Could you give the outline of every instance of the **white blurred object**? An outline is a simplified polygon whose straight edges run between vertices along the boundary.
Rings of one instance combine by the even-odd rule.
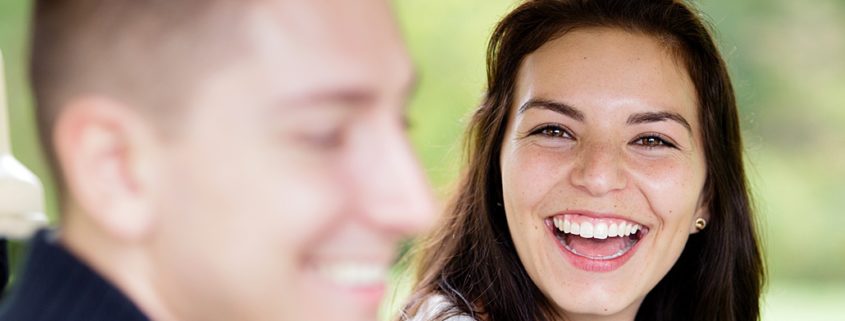
[[[47,220],[44,210],[44,193],[42,185],[38,178],[22,164],[14,158],[11,152],[10,131],[8,115],[7,101],[2,52],[0,52],[0,237],[15,239],[24,239],[29,237],[38,229],[47,225]]]

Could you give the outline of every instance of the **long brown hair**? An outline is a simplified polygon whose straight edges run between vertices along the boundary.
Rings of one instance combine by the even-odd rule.
[[[416,263],[417,281],[410,302],[401,313],[400,320],[416,314],[424,301],[433,295],[443,295],[451,308],[443,310],[436,319],[443,320],[452,315],[465,314],[487,321],[517,321],[550,320],[556,317],[550,302],[529,278],[515,250],[501,204],[502,192],[499,155],[512,103],[517,73],[523,59],[544,44],[576,28],[607,27],[653,36],[666,45],[686,67],[697,91],[707,172],[704,194],[711,218],[707,229],[690,237],[681,256],[669,272],[646,297],[637,314],[636,320],[698,320],[742,321],[759,319],[759,298],[764,282],[764,266],[755,228],[743,162],[743,151],[735,96],[726,66],[707,28],[694,9],[680,1],[664,0],[534,0],[523,3],[500,21],[490,39],[487,55],[487,94],[470,122],[466,140],[468,163],[457,192],[440,226],[420,244]]]

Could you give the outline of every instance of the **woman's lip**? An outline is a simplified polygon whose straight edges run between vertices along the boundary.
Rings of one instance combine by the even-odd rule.
[[[550,224],[551,218],[546,220],[547,230],[549,236],[569,263],[576,268],[589,272],[611,272],[623,266],[636,252],[642,242],[646,240],[646,235],[635,243],[632,248],[620,256],[612,259],[607,260],[591,259],[583,256],[577,255],[569,251],[565,247],[557,237],[554,230],[555,229],[554,225]]]
[[[545,218],[547,224],[552,221],[553,217],[568,215],[577,215],[584,216],[595,219],[612,219],[623,220],[637,224],[645,228],[649,229],[652,227],[649,225],[625,216],[611,213],[602,213],[585,210],[569,210],[567,211],[561,212],[550,215]]]

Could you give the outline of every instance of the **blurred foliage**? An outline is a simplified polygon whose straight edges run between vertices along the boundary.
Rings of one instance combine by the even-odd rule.
[[[845,298],[845,167],[845,8],[845,0],[796,1],[788,0],[701,0],[696,3],[714,27],[717,39],[730,66],[740,105],[749,165],[748,170],[757,204],[759,227],[764,239],[771,278],[769,298],[767,320],[812,320],[815,314],[825,321]],[[484,89],[486,41],[495,22],[516,4],[511,0],[394,0],[398,15],[420,75],[420,85],[412,104],[412,138],[428,173],[441,196],[447,196],[462,165],[462,136],[469,112],[477,105]],[[27,24],[31,3],[23,0],[2,0],[0,4],[0,46],[5,54],[14,150],[18,158],[40,176],[51,193],[53,185],[38,147],[30,94],[26,78]],[[47,199],[50,216],[56,217],[55,197]]]

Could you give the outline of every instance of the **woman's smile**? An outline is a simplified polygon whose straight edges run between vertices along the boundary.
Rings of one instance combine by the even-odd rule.
[[[610,216],[598,216],[587,214],[566,213],[553,216],[544,220],[552,242],[556,243],[562,254],[573,267],[592,272],[609,272],[615,270],[626,263],[630,257],[634,255],[640,242],[648,235],[649,229],[642,224],[631,220]]]

